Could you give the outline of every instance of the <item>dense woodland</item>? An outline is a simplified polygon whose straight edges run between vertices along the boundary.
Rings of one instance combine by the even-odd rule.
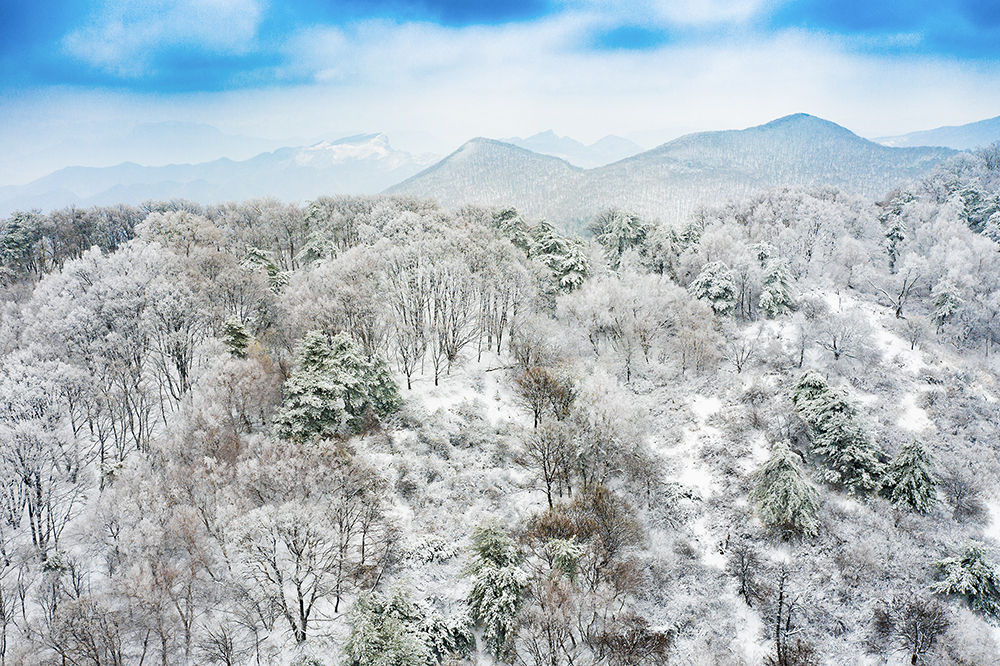
[[[534,666],[660,664],[1000,664],[1000,531],[1000,146],[952,158],[928,178],[873,202],[829,190],[777,189],[699,212],[677,227],[615,209],[596,211],[584,239],[509,209],[441,209],[433,202],[401,197],[325,197],[301,206],[263,199],[207,207],[186,201],[15,214],[0,223],[0,355],[0,664],[212,664],[396,666],[501,662]]]

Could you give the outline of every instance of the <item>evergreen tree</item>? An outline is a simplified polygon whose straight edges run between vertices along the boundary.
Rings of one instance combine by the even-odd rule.
[[[232,355],[238,358],[245,358],[251,339],[250,333],[242,323],[235,319],[230,319],[224,324],[222,342],[229,350]]]
[[[610,266],[612,270],[618,270],[622,256],[627,249],[641,246],[645,241],[649,228],[639,217],[616,208],[609,208],[596,215],[588,227],[597,242],[603,247]]]
[[[936,502],[935,482],[930,472],[930,459],[920,442],[915,441],[904,446],[892,463],[886,475],[882,491],[883,495],[895,504],[905,505],[921,513],[928,513]]]
[[[565,293],[578,289],[583,283],[590,273],[589,261],[581,243],[564,237],[549,223],[542,220],[532,230],[531,245],[528,252],[528,256],[539,260],[552,271],[558,289]]]
[[[468,570],[474,581],[468,600],[473,619],[483,630],[483,639],[489,651],[499,660],[507,660],[510,656],[519,613],[523,600],[527,577],[519,567],[520,555],[511,537],[501,527],[494,525],[477,527],[472,536],[473,558]]]
[[[874,447],[859,421],[856,411],[850,403],[844,390],[831,388],[822,376],[811,370],[800,378],[793,390],[792,399],[799,413],[809,426],[811,438],[811,452],[823,460],[827,468],[824,478],[829,482],[843,487],[853,494],[864,494],[872,492],[881,485],[884,475],[884,465],[880,452]]]
[[[268,281],[268,285],[273,292],[278,293],[282,288],[288,284],[289,276],[287,272],[281,271],[270,252],[265,251],[254,247],[249,247],[242,263],[243,267],[252,270],[258,270],[262,271],[266,274]]]
[[[955,594],[966,598],[972,608],[982,613],[993,623],[1000,622],[1000,577],[986,559],[987,550],[984,544],[976,541],[968,541],[963,547],[963,553],[960,557],[946,558],[934,563],[944,576],[944,580],[935,583],[931,586],[933,591],[944,594]]]
[[[715,313],[720,315],[732,312],[735,304],[737,288],[735,279],[731,271],[723,261],[706,264],[696,278],[689,286],[690,293],[697,298],[707,300]]]
[[[931,293],[933,309],[933,313],[932,318],[939,331],[958,309],[963,300],[959,297],[957,287],[951,282],[947,280],[942,280],[934,286]]]
[[[790,312],[794,303],[791,285],[792,277],[784,261],[778,260],[772,260],[768,264],[758,305],[768,318],[772,318]]]
[[[469,618],[464,614],[446,618],[436,611],[411,601],[406,591],[397,589],[388,596],[364,595],[357,600],[350,616],[351,632],[344,646],[348,666],[435,666],[452,656],[465,657],[475,651],[475,639]]]
[[[401,402],[398,388],[384,360],[376,355],[366,359],[345,332],[330,338],[316,330],[305,335],[296,352],[296,369],[285,384],[285,398],[276,420],[276,433],[283,438],[304,442],[361,432],[368,428],[374,419],[381,418],[397,410]]]
[[[797,462],[797,456],[784,443],[775,446],[769,459],[754,475],[755,485],[750,496],[758,515],[764,524],[786,535],[813,536],[818,533],[818,493],[806,480]]]

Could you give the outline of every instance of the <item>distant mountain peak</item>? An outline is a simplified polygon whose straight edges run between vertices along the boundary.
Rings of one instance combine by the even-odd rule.
[[[897,147],[940,146],[960,150],[967,150],[987,146],[1000,140],[1000,116],[957,126],[944,126],[929,130],[913,132],[903,135],[882,137],[874,139],[877,143],[888,146]]]

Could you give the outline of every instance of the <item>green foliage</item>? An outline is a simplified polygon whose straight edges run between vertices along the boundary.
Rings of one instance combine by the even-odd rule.
[[[551,559],[552,567],[559,570],[571,580],[575,580],[580,560],[587,551],[586,546],[576,542],[573,536],[569,539],[550,539],[545,546],[546,555]]]
[[[960,557],[946,558],[934,563],[945,578],[931,586],[933,591],[944,594],[954,594],[966,598],[972,608],[986,616],[993,623],[1000,623],[1000,578],[986,558],[987,550],[983,543],[969,540],[963,547],[963,552]]]
[[[246,269],[263,271],[266,274],[269,287],[273,292],[277,293],[288,283],[289,277],[288,273],[281,271],[270,252],[266,252],[255,247],[249,247],[242,264]]]
[[[406,591],[398,589],[388,596],[364,595],[357,600],[351,614],[351,632],[344,647],[348,666],[434,666],[453,656],[464,657],[475,651],[475,640],[470,619],[463,614],[446,618],[439,613],[411,601]]]
[[[597,242],[603,247],[610,266],[612,270],[618,270],[622,256],[627,249],[639,247],[645,242],[649,228],[639,217],[616,208],[609,208],[596,215],[588,227]]]
[[[931,294],[933,310],[932,318],[939,330],[948,321],[949,321],[962,303],[962,299],[958,296],[958,288],[951,282],[947,280],[942,280],[933,287]]]
[[[706,264],[696,278],[689,286],[689,291],[694,297],[707,301],[716,314],[721,315],[731,313],[735,304],[737,288],[735,279],[732,272],[724,262],[719,261]]]
[[[528,233],[528,227],[515,208],[507,208],[496,212],[492,216],[492,224],[500,233],[509,239],[514,246],[527,253],[531,246],[531,239]]]
[[[282,438],[303,442],[361,432],[369,428],[373,421],[397,410],[401,403],[398,388],[384,360],[377,356],[365,358],[345,332],[330,338],[317,330],[305,335],[296,352],[296,369],[285,384],[285,398],[275,422],[277,434]]]
[[[528,256],[539,260],[552,271],[559,291],[567,293],[579,288],[590,274],[590,265],[582,244],[580,242],[563,237],[552,225],[542,219],[531,231],[531,244],[528,252]]]
[[[755,485],[750,496],[758,515],[764,524],[787,535],[812,536],[818,534],[818,493],[806,480],[796,460],[797,456],[784,443],[775,446],[769,459],[754,475]]]
[[[791,285],[793,278],[784,261],[780,260],[770,260],[763,281],[762,291],[759,300],[759,307],[767,317],[771,318],[789,313],[794,305]]]
[[[812,441],[811,452],[823,460],[827,468],[824,478],[829,482],[843,487],[857,495],[871,493],[881,486],[885,467],[879,451],[874,447],[862,426],[855,409],[850,403],[844,390],[831,388],[819,373],[811,371],[802,375],[793,390],[792,399],[799,413],[809,426]]]
[[[497,524],[477,527],[472,536],[472,548],[473,558],[467,571],[475,579],[468,600],[473,619],[483,630],[483,639],[487,648],[497,659],[505,660],[510,656],[520,609],[524,600],[524,589],[527,584],[527,576],[518,566],[521,558],[513,539]]]
[[[930,472],[930,459],[920,442],[914,441],[902,448],[899,454],[893,461],[886,475],[881,494],[894,503],[907,506],[920,513],[928,513],[937,501],[935,481]]]
[[[235,319],[229,319],[224,325],[222,339],[223,343],[229,350],[232,355],[238,358],[245,358],[251,339],[250,333],[242,323]]]

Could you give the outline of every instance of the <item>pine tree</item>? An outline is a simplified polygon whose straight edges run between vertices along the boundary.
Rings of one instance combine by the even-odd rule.
[[[759,300],[759,306],[768,318],[772,318],[790,312],[794,303],[791,286],[792,277],[784,261],[778,260],[769,261],[764,278],[762,291]]]
[[[473,559],[467,571],[474,579],[468,600],[473,619],[483,630],[483,639],[489,651],[499,660],[507,660],[511,653],[513,637],[516,631],[520,609],[523,601],[527,577],[519,567],[520,555],[513,541],[501,527],[494,525],[477,527],[472,536]]]
[[[982,613],[993,623],[1000,622],[1000,577],[986,559],[987,549],[983,543],[969,540],[963,547],[963,553],[960,557],[943,559],[934,563],[944,576],[944,580],[931,585],[933,591],[944,594],[955,594],[965,597],[973,609]]]
[[[611,269],[618,270],[622,256],[627,249],[641,246],[645,242],[649,228],[639,217],[616,208],[609,208],[596,215],[588,227],[597,242],[603,247]]]
[[[818,493],[806,480],[797,462],[797,456],[784,443],[775,446],[769,459],[754,475],[755,485],[750,496],[758,515],[764,524],[786,535],[813,536],[818,533]]]
[[[882,492],[884,496],[895,504],[905,505],[921,513],[928,513],[937,501],[934,477],[930,474],[930,459],[920,442],[914,441],[903,447],[899,454],[893,461],[886,475]]]
[[[377,356],[366,359],[347,335],[343,332],[329,339],[323,332],[313,331],[304,336],[296,351],[296,369],[285,384],[285,398],[275,422],[277,434],[283,438],[304,442],[344,435],[350,432],[361,432],[368,428],[374,419],[381,418],[397,410],[401,402],[398,388],[384,360]]]
[[[465,613],[446,617],[431,608],[412,602],[406,589],[397,589],[387,596],[370,594],[359,597],[352,610],[350,618],[351,632],[344,646],[348,666],[435,666],[450,657],[465,657],[475,651],[475,639],[470,620]]]
[[[736,282],[731,270],[722,261],[706,264],[696,278],[689,286],[690,293],[697,298],[707,300],[715,313],[720,315],[730,313],[734,308],[736,297]]]
[[[528,256],[539,260],[552,271],[557,287],[562,292],[567,293],[579,288],[590,273],[589,261],[581,243],[564,237],[549,223],[542,220],[531,231],[531,244],[528,251]]]
[[[251,339],[250,333],[242,323],[235,319],[230,319],[224,324],[222,342],[229,350],[232,355],[238,358],[245,358]]]
[[[792,399],[799,413],[809,426],[811,438],[811,453],[822,459],[827,468],[824,477],[829,482],[843,487],[853,494],[866,494],[875,491],[882,483],[885,468],[880,452],[874,447],[859,421],[856,411],[850,403],[844,390],[831,388],[816,371],[809,371],[800,378],[793,390]]]
[[[933,313],[932,318],[939,331],[958,309],[963,300],[959,297],[957,287],[951,282],[946,280],[942,280],[935,285],[931,293],[933,309]]]
[[[404,593],[397,591],[388,599],[375,596],[362,596],[356,601],[351,614],[351,632],[344,646],[348,666],[422,666],[433,663],[430,650],[413,626],[417,620],[415,607]]]

